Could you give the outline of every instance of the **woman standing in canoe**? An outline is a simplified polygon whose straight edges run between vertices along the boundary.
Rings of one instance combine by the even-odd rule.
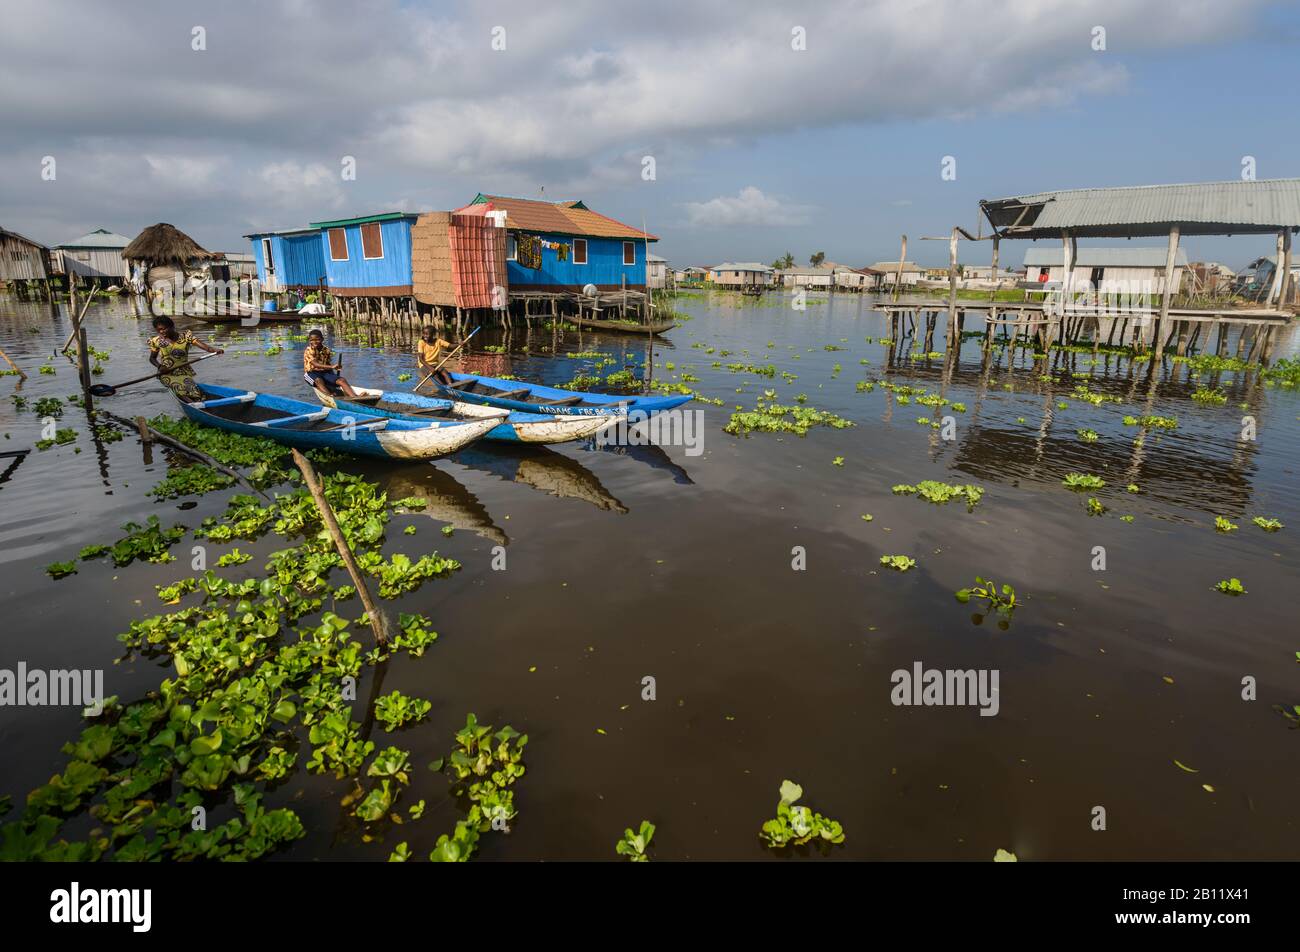
[[[166,316],[156,316],[152,323],[157,335],[149,340],[150,362],[159,369],[160,380],[182,401],[191,402],[202,400],[203,396],[196,383],[194,370],[188,363],[188,350],[192,345],[212,354],[223,354],[223,349],[213,347],[195,337],[189,330],[179,334],[172,319]]]
[[[333,396],[341,390],[343,395],[350,398],[356,398],[356,392],[341,374],[341,358],[336,362],[329,348],[325,346],[323,334],[319,329],[312,329],[308,335],[308,343],[303,355],[304,369],[304,376],[308,383],[326,395]]]
[[[433,325],[424,325],[421,329],[420,339],[417,343],[417,357],[421,376],[432,373],[435,381],[444,385],[449,385],[454,382],[449,372],[445,369],[434,370],[445,355],[452,349],[450,343],[437,335]]]

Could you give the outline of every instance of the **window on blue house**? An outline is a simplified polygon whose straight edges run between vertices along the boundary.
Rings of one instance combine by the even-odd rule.
[[[344,228],[333,228],[328,231],[329,245],[331,260],[338,261],[344,261],[348,260],[348,249],[346,235]]]
[[[623,241],[623,265],[632,265],[636,264],[635,246],[634,242],[630,241]]]
[[[511,261],[517,261],[517,243],[514,235],[507,235],[506,252],[506,260]]]
[[[362,225],[360,230],[362,241],[364,259],[380,259],[384,258],[381,227],[378,222],[370,222]]]
[[[575,265],[587,265],[588,257],[587,240],[582,238],[575,238],[573,248],[573,260]]]

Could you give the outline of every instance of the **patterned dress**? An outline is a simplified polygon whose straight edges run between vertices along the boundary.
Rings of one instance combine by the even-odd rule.
[[[198,343],[191,331],[186,331],[174,341],[160,334],[150,339],[148,343],[150,352],[157,355],[161,381],[181,399],[190,402],[202,400],[203,396],[196,383],[194,371],[191,366],[177,366],[188,361],[188,349]]]

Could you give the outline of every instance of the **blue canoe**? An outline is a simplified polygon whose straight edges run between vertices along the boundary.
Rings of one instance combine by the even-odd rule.
[[[248,436],[268,438],[298,449],[328,448],[345,453],[406,460],[427,459],[451,453],[481,437],[500,423],[499,417],[465,421],[416,421],[330,409],[284,397],[207,384],[198,384],[205,400],[181,405],[186,416],[198,423]]]
[[[519,411],[553,415],[597,415],[626,412],[636,415],[636,411],[648,415],[677,407],[693,399],[693,395],[645,396],[622,396],[572,391],[523,382],[463,373],[452,373],[453,384],[445,385],[431,379],[430,383],[446,398]]]
[[[435,419],[472,419],[495,418],[499,423],[484,436],[485,440],[537,444],[553,444],[588,438],[624,420],[623,413],[594,415],[549,415],[467,404],[405,392],[353,387],[358,397],[351,399],[338,395],[326,395],[316,388],[312,390],[323,405],[345,411],[413,421]]]

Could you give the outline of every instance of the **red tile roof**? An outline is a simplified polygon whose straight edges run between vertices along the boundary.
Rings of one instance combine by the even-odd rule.
[[[485,204],[492,210],[505,210],[507,228],[535,232],[544,232],[570,235],[657,241],[657,236],[590,210],[577,201],[554,203],[535,200],[485,195],[480,195],[475,202],[455,213],[476,212]]]

